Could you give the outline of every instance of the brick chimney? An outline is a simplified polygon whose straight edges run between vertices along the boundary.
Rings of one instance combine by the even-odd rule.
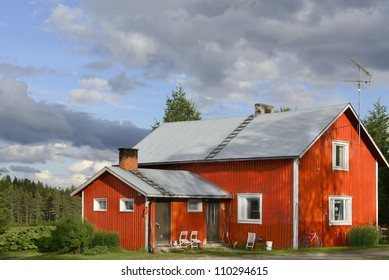
[[[255,106],[255,113],[256,117],[257,115],[273,113],[274,111],[274,106],[266,104],[260,103],[256,103]]]
[[[130,171],[131,170],[137,170],[138,168],[138,149],[128,148],[118,148],[119,152],[119,165],[122,169]]]

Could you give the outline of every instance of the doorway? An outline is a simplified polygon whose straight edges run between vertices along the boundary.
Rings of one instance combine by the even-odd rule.
[[[171,207],[170,202],[156,202],[155,211],[155,239],[157,244],[170,244],[171,238]]]
[[[206,236],[207,240],[207,242],[220,242],[220,227],[219,206],[219,202],[207,202],[206,213],[206,223],[207,229],[206,227],[207,232]]]

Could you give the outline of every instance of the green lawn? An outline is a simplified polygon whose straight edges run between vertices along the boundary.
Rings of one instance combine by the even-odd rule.
[[[338,247],[331,248],[314,248],[294,250],[279,250],[275,249],[271,251],[267,251],[262,249],[248,250],[241,249],[219,248],[192,250],[188,249],[172,250],[168,252],[163,252],[156,254],[151,254],[143,250],[137,251],[132,251],[122,250],[118,252],[112,253],[94,255],[74,254],[45,253],[33,252],[0,252],[0,259],[17,260],[177,260],[200,259],[249,259],[253,257],[261,255],[266,259],[266,255],[291,255],[311,253],[331,253],[351,251],[362,248]],[[388,248],[388,244],[377,246]]]

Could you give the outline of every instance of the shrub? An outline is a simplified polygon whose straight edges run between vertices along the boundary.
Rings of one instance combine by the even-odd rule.
[[[66,253],[71,252],[76,253],[80,253],[89,248],[92,242],[93,238],[94,227],[90,223],[86,221],[84,222],[78,218],[70,217],[61,219],[57,224],[55,229],[52,234],[51,246],[51,250],[55,251],[59,251],[61,253]]]
[[[350,229],[349,236],[349,242],[350,246],[372,246],[377,245],[380,239],[380,233],[379,229],[375,226],[371,225],[357,225],[359,226],[354,226]]]
[[[120,240],[119,235],[117,232],[107,231],[99,231],[95,232],[92,244],[93,247],[104,246],[110,251],[117,250],[120,248]]]
[[[6,252],[9,251],[38,251],[39,247],[43,246],[45,240],[50,237],[53,227],[38,226],[40,227],[31,227],[6,233],[0,236],[0,251]]]
[[[105,254],[110,252],[109,248],[106,246],[96,246],[94,247],[89,249],[84,252],[85,255],[90,255]]]

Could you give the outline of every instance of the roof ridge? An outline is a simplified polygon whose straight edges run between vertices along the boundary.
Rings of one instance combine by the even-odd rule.
[[[228,145],[242,130],[255,118],[255,114],[251,114],[238,126],[215,148],[205,157],[205,160],[210,160],[212,159],[223,150],[224,147]]]

